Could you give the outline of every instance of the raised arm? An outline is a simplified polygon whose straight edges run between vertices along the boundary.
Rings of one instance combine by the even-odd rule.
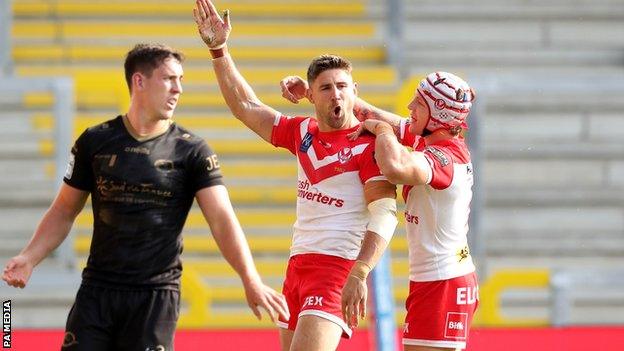
[[[75,219],[82,209],[88,197],[89,193],[72,187],[63,183],[58,194],[50,207],[47,211],[37,227],[30,241],[24,249],[16,256],[10,259],[5,267],[1,278],[9,285],[21,288],[25,287],[31,275],[34,268],[38,264],[63,242],[69,233]]]
[[[200,36],[211,51],[213,65],[221,92],[228,106],[236,118],[240,120],[248,127],[265,140],[270,143],[273,125],[278,112],[260,101],[251,87],[237,69],[231,57],[228,52],[226,43],[231,29],[229,11],[224,11],[223,20],[210,0],[196,0],[196,6],[194,14]]]
[[[288,309],[284,297],[269,287],[263,284],[254,264],[250,250],[241,227],[234,213],[227,190],[223,184],[200,189],[196,194],[197,201],[210,227],[213,236],[222,254],[226,260],[239,275],[244,286],[248,304],[256,316],[261,320],[261,314],[258,307],[264,308],[275,323],[278,313],[285,319],[289,318]]]

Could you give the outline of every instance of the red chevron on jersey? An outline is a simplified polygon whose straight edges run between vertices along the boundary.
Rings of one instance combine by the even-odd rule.
[[[365,134],[354,141],[347,140],[346,135],[356,130],[358,127],[330,132],[319,132],[316,119],[300,117],[289,118],[282,116],[276,119],[276,123],[272,137],[272,143],[276,146],[284,147],[297,156],[306,176],[312,184],[316,184],[328,178],[347,172],[359,172],[363,184],[370,177],[379,175],[378,169],[370,171],[362,168],[360,157],[373,141],[373,137]]]
[[[297,184],[297,219],[293,225],[293,239],[291,247],[291,256],[310,253],[316,253],[340,257],[350,260],[357,258],[369,219],[364,192],[364,184],[368,181],[387,180],[381,173],[374,159],[374,138],[370,135],[361,136],[354,141],[348,140],[347,135],[358,127],[328,132],[320,132],[316,119],[303,117],[288,117],[280,115],[275,118],[271,139],[273,145],[286,148],[298,158]]]
[[[313,185],[326,179],[342,173],[358,171],[359,167],[358,162],[351,157],[347,159],[343,156],[344,162],[341,162],[340,157],[341,154],[360,155],[369,144],[361,144],[354,147],[353,149],[348,146],[330,155],[331,150],[324,150],[319,148],[317,143],[313,143],[312,147],[306,153],[298,152],[299,161],[307,177]],[[318,154],[322,155],[320,158]]]

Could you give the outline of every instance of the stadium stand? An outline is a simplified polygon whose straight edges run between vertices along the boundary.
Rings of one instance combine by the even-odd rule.
[[[185,91],[176,115],[176,121],[205,137],[220,156],[223,171],[234,203],[262,273],[273,286],[280,287],[290,242],[291,227],[294,220],[294,190],[296,167],[288,155],[262,142],[231,116],[218,91],[207,51],[197,37],[188,2],[109,1],[105,2],[63,0],[59,1],[18,1],[14,3],[13,50],[16,74],[27,77],[67,75],[75,80],[77,114],[75,120],[75,137],[87,126],[112,117],[125,109],[128,99],[121,66],[124,54],[134,43],[142,41],[163,42],[181,50],[188,56],[185,65]],[[350,58],[355,66],[355,77],[368,100],[390,109],[395,101],[394,94],[400,82],[394,69],[384,63],[385,53],[376,14],[368,12],[367,3],[360,0],[307,2],[279,1],[263,2],[230,2],[220,5],[231,10],[236,22],[236,35],[231,46],[243,73],[254,87],[263,101],[289,114],[309,114],[312,110],[309,105],[293,106],[280,97],[278,81],[287,74],[304,74],[310,59],[322,53],[335,53]],[[5,182],[4,203],[21,203],[22,207],[2,212],[20,220],[2,233],[12,245],[4,247],[3,257],[8,257],[25,244],[34,224],[54,194],[53,165],[49,159],[56,146],[50,133],[54,118],[46,111],[52,102],[50,94],[30,94],[13,103],[20,113],[7,113],[7,118],[21,134],[3,139],[6,166],[12,168],[15,176]],[[185,305],[191,318],[182,317],[180,326],[232,324],[258,326],[247,309],[237,279],[219,254],[199,210],[195,209],[188,218],[185,233],[185,285],[195,286],[211,295],[207,306]],[[67,293],[56,294],[48,304],[43,294],[34,294],[29,302],[41,317],[33,325],[15,318],[16,325],[41,326],[62,326],[66,313],[56,313],[72,301],[74,292],[67,288]],[[91,216],[88,209],[79,217],[75,227],[75,248],[80,262],[88,255]],[[48,313],[40,309],[42,305],[59,307]],[[398,240],[398,250],[405,250],[405,241]],[[208,308],[211,312],[204,321],[201,317]],[[188,284],[189,277],[198,277]],[[19,174],[33,174],[25,178]]]
[[[442,12],[438,1],[405,1],[406,17],[405,55],[412,74],[439,69],[460,72],[470,81],[483,76],[514,76],[533,83],[532,92],[518,91],[500,84],[497,94],[477,97],[488,99],[480,122],[483,152],[484,206],[483,219],[486,265],[490,274],[502,269],[523,267],[544,268],[551,271],[583,269],[607,269],[621,267],[624,248],[623,184],[624,144],[621,131],[624,94],[621,89],[604,93],[581,88],[583,82],[599,82],[603,80],[624,80],[624,1],[520,1],[513,0],[468,2],[446,1]],[[576,297],[570,318],[575,323],[621,323],[624,294],[617,288],[594,288],[583,286],[572,292]],[[502,306],[511,316],[522,310],[528,315],[549,318],[549,289],[518,289],[503,295]],[[559,79],[560,89],[543,90],[544,80]],[[581,86],[576,92],[566,88],[575,84]]]
[[[624,254],[624,118],[624,89],[607,94],[582,91],[576,93],[540,90],[540,79],[556,76],[560,81],[622,77],[624,82],[624,2],[620,0],[536,1],[509,0],[445,1],[443,12],[436,0],[405,0],[403,53],[408,73],[418,76],[433,70],[454,71],[470,81],[486,75],[515,75],[534,79],[535,92],[525,93],[504,89],[488,96],[481,125],[484,154],[481,164],[484,183],[483,234],[485,252],[479,264],[486,268],[482,277],[497,277],[519,288],[500,294],[497,306],[506,313],[497,320],[483,304],[481,322],[506,323],[508,316],[522,318],[530,324],[546,324],[549,319],[549,274],[561,269],[622,267]],[[204,136],[220,155],[232,198],[263,276],[274,286],[279,287],[287,255],[294,212],[295,164],[285,152],[278,152],[242,127],[228,112],[217,89],[206,52],[196,35],[187,1],[160,1],[14,0],[13,55],[18,76],[69,75],[76,83],[75,134],[124,110],[127,100],[121,68],[124,53],[137,41],[160,41],[186,52],[185,89],[175,120]],[[360,0],[322,1],[222,1],[219,7],[231,9],[235,27],[231,52],[262,99],[287,114],[310,114],[309,104],[290,105],[279,97],[278,80],[288,74],[302,74],[312,56],[330,51],[351,58],[362,97],[383,108],[394,109],[400,84],[407,79],[387,64],[385,23],[394,17],[386,12],[386,1]],[[51,135],[50,94],[33,94],[25,97],[1,96],[0,167],[5,171],[0,183],[1,257],[3,262],[22,247],[54,194],[53,165],[49,157],[54,147]],[[219,254],[197,209],[190,214],[185,231],[185,311],[180,326],[258,326],[247,309],[236,279]],[[34,275],[52,277],[25,291],[1,289],[2,296],[21,296],[18,308],[31,312],[14,315],[15,327],[62,327],[75,291],[76,279],[53,275],[63,267],[52,258]],[[624,293],[616,289],[591,290],[583,288],[574,292],[573,323],[624,323]],[[392,244],[398,322],[402,321],[407,272],[405,239],[401,225]],[[88,252],[90,213],[87,209],[79,218],[75,232],[75,251],[82,261]],[[496,284],[482,285],[482,293],[496,291]],[[520,269],[521,274],[504,275]]]

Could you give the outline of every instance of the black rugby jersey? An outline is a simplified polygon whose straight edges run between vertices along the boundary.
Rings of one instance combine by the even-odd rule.
[[[182,229],[197,191],[205,187],[223,184],[216,155],[202,139],[174,123],[168,129],[165,133],[143,141],[136,140],[129,132],[124,124],[122,115],[114,119],[88,129],[78,138],[71,151],[70,160],[64,180],[68,185],[91,193],[94,222],[93,234],[88,261],[82,275],[84,284],[113,286],[178,288],[181,273]]]

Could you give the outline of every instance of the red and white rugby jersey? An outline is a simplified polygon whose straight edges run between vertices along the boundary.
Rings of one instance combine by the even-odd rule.
[[[405,215],[409,250],[410,272],[410,281],[430,281],[448,279],[474,272],[475,268],[467,245],[468,221],[472,196],[473,172],[469,151],[463,139],[452,139],[429,145],[425,145],[424,139],[409,133],[409,123],[401,123],[401,144],[412,146],[416,152],[423,152],[431,167],[432,175],[428,184],[416,186],[403,186],[403,196],[406,202]]]
[[[373,180],[385,180],[374,160],[374,138],[370,135],[362,135],[354,141],[347,140],[347,134],[356,130],[357,126],[350,129],[330,132],[320,132],[316,119],[308,117],[290,117],[279,115],[275,119],[271,141],[274,146],[286,148],[298,158],[297,218],[294,228],[291,256],[304,253],[318,253],[342,257],[348,259],[355,259],[358,255],[368,222],[368,210],[364,195],[363,184]]]

